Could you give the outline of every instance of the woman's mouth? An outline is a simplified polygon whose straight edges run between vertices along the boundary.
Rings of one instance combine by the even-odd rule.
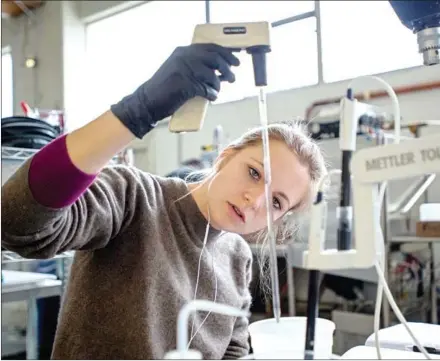
[[[241,212],[239,208],[228,202],[229,207],[234,216],[239,219],[242,223],[245,223],[245,217],[243,213]]]

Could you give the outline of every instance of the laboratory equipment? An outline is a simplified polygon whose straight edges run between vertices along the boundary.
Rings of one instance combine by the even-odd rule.
[[[404,26],[413,31],[413,33],[417,35],[417,40],[419,49],[419,53],[423,53],[423,61],[424,65],[433,65],[440,64],[440,2],[437,0],[422,1],[418,0],[407,1],[409,0],[391,0],[390,3],[396,14]]]
[[[263,127],[263,140],[266,204],[272,204],[272,197],[270,189],[271,181],[269,142],[267,128],[267,114],[266,97],[264,88],[267,84],[267,75],[266,54],[271,51],[270,36],[271,25],[268,21],[258,22],[215,24],[200,24],[195,27],[192,43],[214,43],[237,51],[246,50],[252,57],[255,86],[259,88],[259,95],[258,99],[261,123]],[[201,97],[197,97],[187,102],[172,115],[169,125],[170,132],[179,132],[198,131],[203,125],[209,101]],[[268,238],[271,251],[269,257],[272,286],[273,309],[275,318],[279,320],[281,314],[276,253],[276,243],[273,225],[272,207],[266,207],[267,211],[268,233]]]
[[[379,330],[380,348],[417,352],[417,347],[409,336],[402,324],[399,324]],[[412,322],[408,322],[408,326],[411,328],[418,339],[423,339],[423,345],[431,354],[440,355],[440,325]],[[374,334],[371,334],[365,342],[365,346],[370,346],[374,347],[375,342],[374,338]]]
[[[225,139],[223,127],[219,125],[215,127],[213,135],[213,146],[216,157],[218,157],[220,154],[224,146]]]
[[[188,321],[191,314],[197,311],[203,311],[212,312],[234,317],[250,317],[248,312],[228,305],[216,303],[208,300],[193,300],[183,306],[178,315],[177,328],[177,350],[170,351],[165,355],[165,359],[202,359],[202,354],[196,350],[187,350],[188,340]]]
[[[376,264],[377,257],[383,255],[383,239],[379,224],[381,204],[380,191],[377,184],[391,180],[432,173],[440,172],[440,136],[430,136],[406,142],[379,146],[372,148],[359,150],[353,154],[350,164],[350,169],[345,168],[352,180],[349,190],[353,192],[353,203],[356,218],[360,220],[354,224],[354,230],[356,242],[355,247],[347,250],[342,249],[324,249],[325,245],[324,241],[327,215],[326,202],[321,191],[319,192],[316,202],[313,206],[309,237],[309,249],[304,255],[304,266],[313,270],[352,268],[368,268]],[[341,100],[341,130],[341,138],[348,134],[348,139],[355,139],[356,135],[357,122],[356,101],[347,96]],[[380,273],[379,278],[386,292],[390,294],[384,278]],[[395,117],[395,130],[400,127],[399,117]],[[317,304],[316,298],[309,298],[308,304]],[[396,130],[396,137],[398,142],[400,133]],[[394,100],[392,89],[387,89]],[[309,318],[314,318],[314,314],[308,313]],[[397,106],[394,114],[399,114]],[[350,148],[354,149],[355,145],[354,141]],[[306,351],[306,358],[311,353]],[[340,142],[344,145],[344,139]]]
[[[306,325],[306,317],[282,317],[279,323],[273,318],[254,322],[249,325],[249,331],[252,341],[253,353],[254,359],[302,359],[304,354],[303,348]],[[330,359],[332,355],[333,343],[333,335],[335,328],[334,322],[326,319],[316,318],[316,331],[317,335],[315,348],[316,352],[316,357],[320,359]],[[292,342],[292,335],[296,336],[295,342]]]
[[[313,358],[314,328],[318,302],[317,295],[318,285],[316,281],[319,274],[317,270],[349,268],[367,268],[375,265],[379,273],[380,287],[384,287],[386,295],[392,297],[376,259],[382,259],[384,250],[382,233],[380,227],[380,218],[381,198],[377,184],[386,181],[440,171],[440,148],[435,144],[440,144],[440,137],[436,136],[417,140],[400,145],[400,113],[396,95],[389,85],[381,81],[393,101],[394,113],[395,144],[379,146],[372,149],[364,149],[353,154],[356,146],[356,136],[358,125],[357,102],[353,97],[352,86],[348,87],[347,94],[341,101],[341,127],[340,146],[342,153],[341,198],[337,216],[339,221],[337,239],[337,249],[325,250],[325,234],[327,210],[322,191],[318,192],[316,202],[313,206],[309,237],[309,250],[304,255],[304,265],[311,270],[311,278],[309,282],[309,294],[307,312],[308,321],[306,333],[310,336],[306,339],[305,350],[305,359]],[[419,50],[423,55],[425,65],[439,64],[440,27],[440,3],[436,1],[389,1],[392,7],[403,24],[418,34]],[[356,243],[354,249],[351,244],[353,212],[350,196],[353,189],[353,204],[359,221],[354,224]],[[399,319],[405,321],[400,312],[396,312]],[[404,322],[407,332],[412,333]],[[427,356],[425,350],[419,347],[423,353]],[[382,184],[381,194],[386,184]],[[354,183],[352,186],[352,174]]]
[[[252,56],[253,68],[255,85],[258,87],[267,85],[267,77],[266,54],[271,51],[270,32],[270,22],[261,22],[231,23],[224,23],[218,24],[212,23],[200,24],[195,27],[192,42],[193,44],[208,43],[213,43],[238,51],[244,50]],[[169,123],[169,130],[176,133],[197,131],[201,129],[203,125],[209,102],[208,100],[202,97],[196,97],[188,101],[173,114]]]
[[[374,347],[364,346],[358,346],[349,350],[343,355],[339,359],[346,360],[372,360],[377,359],[376,353],[376,349]],[[393,360],[402,360],[406,359],[410,360],[421,359],[425,359],[425,357],[422,353],[384,348],[381,352],[384,359]],[[440,359],[440,355],[433,354],[431,357],[433,359]]]

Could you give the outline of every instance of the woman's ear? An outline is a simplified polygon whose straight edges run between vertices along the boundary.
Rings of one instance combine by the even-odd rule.
[[[218,171],[222,169],[227,163],[231,158],[232,156],[236,154],[237,151],[231,148],[226,148],[224,149],[223,149],[215,161],[214,166],[214,168]]]

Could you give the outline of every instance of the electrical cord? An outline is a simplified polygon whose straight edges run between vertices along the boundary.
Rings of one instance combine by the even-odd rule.
[[[381,354],[379,336],[381,311],[383,295],[383,284],[379,281],[376,293],[376,297],[374,317],[374,328],[375,346],[377,354],[378,359],[383,359]],[[385,264],[385,247],[382,229],[380,226],[380,217],[379,215],[377,222],[379,226],[378,231],[380,235],[379,236],[380,241],[379,245],[381,248],[379,251],[379,263],[382,268]],[[381,184],[379,192],[379,209],[381,209],[387,185],[385,182]]]
[[[381,283],[386,296],[391,307],[396,315],[398,319],[403,325],[418,348],[421,352],[427,359],[431,359],[431,358],[425,347],[423,347],[417,338],[409,327],[406,320],[400,310],[392,295],[391,291],[390,291],[383,272],[379,263],[380,262],[376,262],[375,267],[379,278],[379,282]]]
[[[199,282],[202,256],[207,242],[210,226],[210,208],[208,202],[208,217],[207,224],[204,237],[202,249],[199,257],[197,275],[194,296],[195,301],[197,297],[197,293]],[[193,332],[195,324],[195,316],[194,316],[191,329],[191,336],[188,342],[187,347],[188,351],[191,343],[211,313],[210,310],[194,333]],[[217,275],[216,275],[213,252],[211,254],[211,259],[213,274],[214,274],[215,284],[214,297],[213,302],[216,302],[218,286]],[[213,176],[208,186],[208,196],[213,182],[216,177],[220,174],[218,173]],[[202,183],[199,187],[203,184]]]
[[[381,250],[377,261],[375,264],[375,268],[378,275],[378,285],[376,299],[374,318],[374,331],[375,343],[378,359],[382,359],[380,348],[379,336],[380,320],[380,315],[382,303],[383,291],[390,305],[399,321],[402,323],[418,348],[427,359],[431,359],[430,355],[417,338],[409,327],[406,320],[400,310],[390,290],[386,281],[383,269],[385,262],[385,247],[383,233],[378,219],[380,237],[380,241]],[[380,187],[379,209],[381,209],[384,197],[386,185],[384,182]]]

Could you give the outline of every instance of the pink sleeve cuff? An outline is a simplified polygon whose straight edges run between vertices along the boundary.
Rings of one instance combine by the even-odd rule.
[[[71,205],[80,197],[93,182],[97,176],[84,173],[73,164],[68,153],[66,143],[66,134],[56,139],[42,149],[36,154],[32,158],[29,170],[29,187],[36,201],[44,206],[57,209]]]

